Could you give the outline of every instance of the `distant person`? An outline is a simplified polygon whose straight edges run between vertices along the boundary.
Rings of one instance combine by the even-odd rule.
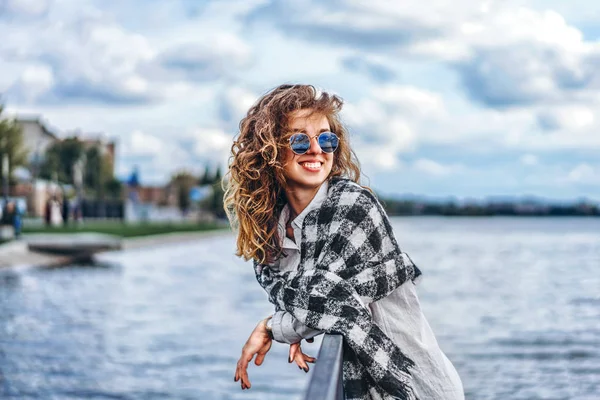
[[[71,207],[73,216],[73,221],[77,223],[82,223],[83,221],[83,206],[82,201],[79,200],[75,200]]]
[[[62,226],[63,222],[63,220],[61,212],[61,207],[59,202],[55,195],[53,197],[50,202],[50,225],[54,227]]]
[[[274,340],[290,344],[290,360],[306,371],[315,359],[303,353],[300,344],[323,332],[342,334],[344,341],[343,381],[346,399],[377,399],[386,398],[411,399],[462,400],[464,396],[461,380],[453,365],[444,354],[422,312],[414,282],[422,273],[398,246],[387,215],[371,190],[359,185],[360,169],[339,116],[343,103],[340,98],[307,85],[281,85],[258,99],[240,123],[240,133],[233,143],[228,182],[224,205],[233,226],[237,228],[237,255],[253,261],[256,277],[274,305],[274,314],[259,322],[244,346],[236,368],[234,381],[240,380],[242,389],[251,388],[246,368],[255,355],[257,366],[262,363]]]
[[[64,226],[67,226],[69,221],[70,213],[70,200],[65,197],[63,197],[62,208],[62,214],[64,223]]]
[[[12,200],[8,200],[5,204],[4,209],[4,211],[2,215],[2,224],[7,225],[11,225],[11,227],[14,223],[15,209],[15,205],[13,201]]]
[[[50,226],[51,220],[52,207],[51,206],[52,202],[50,197],[46,201],[44,209],[44,217],[46,225],[46,226]]]
[[[2,215],[1,224],[8,225],[13,227],[14,236],[17,238],[20,236],[21,230],[21,214],[18,206],[13,200],[9,200],[6,204],[5,209]]]
[[[14,210],[13,223],[15,238],[19,238],[21,236],[23,217],[25,213],[25,208],[24,203],[20,202],[15,202],[14,205]]]

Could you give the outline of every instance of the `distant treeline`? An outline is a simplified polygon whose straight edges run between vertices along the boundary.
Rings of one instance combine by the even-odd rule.
[[[429,202],[410,200],[392,199],[379,197],[388,215],[394,216],[440,215],[443,216],[600,216],[600,206],[588,203],[564,204],[546,204],[530,203],[508,202],[492,202],[481,204],[468,203],[460,204],[453,202]]]

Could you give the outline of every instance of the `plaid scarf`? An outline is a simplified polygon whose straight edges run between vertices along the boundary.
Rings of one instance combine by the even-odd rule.
[[[328,196],[320,207],[307,213],[303,223],[301,245],[301,260],[297,270],[282,273],[272,265],[253,262],[257,280],[269,295],[269,299],[277,309],[289,312],[298,320],[309,327],[331,333],[342,334],[344,342],[343,382],[346,399],[416,399],[409,370],[415,365],[400,349],[373,321],[367,305],[363,301],[372,302],[383,298],[407,281],[416,279],[421,273],[406,254],[401,251],[394,236],[388,217],[380,204],[370,191],[345,178],[331,178]]]

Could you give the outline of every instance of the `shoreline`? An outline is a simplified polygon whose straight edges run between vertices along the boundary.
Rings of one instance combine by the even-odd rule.
[[[56,255],[39,253],[30,251],[25,240],[16,240],[0,245],[0,269],[9,268],[50,268],[68,265],[74,261],[73,257],[69,256]],[[166,246],[172,244],[176,244],[187,243],[199,240],[227,235],[233,232],[228,228],[188,232],[176,232],[125,238],[121,238],[121,249],[109,251],[127,251],[151,247]]]

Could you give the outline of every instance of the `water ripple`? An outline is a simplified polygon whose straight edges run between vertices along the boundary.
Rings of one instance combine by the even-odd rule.
[[[69,268],[46,270],[0,270],[0,398],[13,399],[277,399],[299,399],[309,376],[286,362],[288,346],[274,344],[262,367],[249,366],[252,390],[242,392],[233,379],[234,367],[246,339],[258,321],[273,311],[263,290],[257,285],[250,263],[244,263],[234,256],[235,242],[233,236],[221,236],[194,243],[107,254],[102,268]],[[598,297],[600,254],[600,221],[583,219],[437,218],[400,218],[392,221],[400,245],[426,273],[418,289],[422,306],[443,350],[457,367],[469,400],[600,399],[600,301]],[[303,349],[316,356],[320,340]]]

